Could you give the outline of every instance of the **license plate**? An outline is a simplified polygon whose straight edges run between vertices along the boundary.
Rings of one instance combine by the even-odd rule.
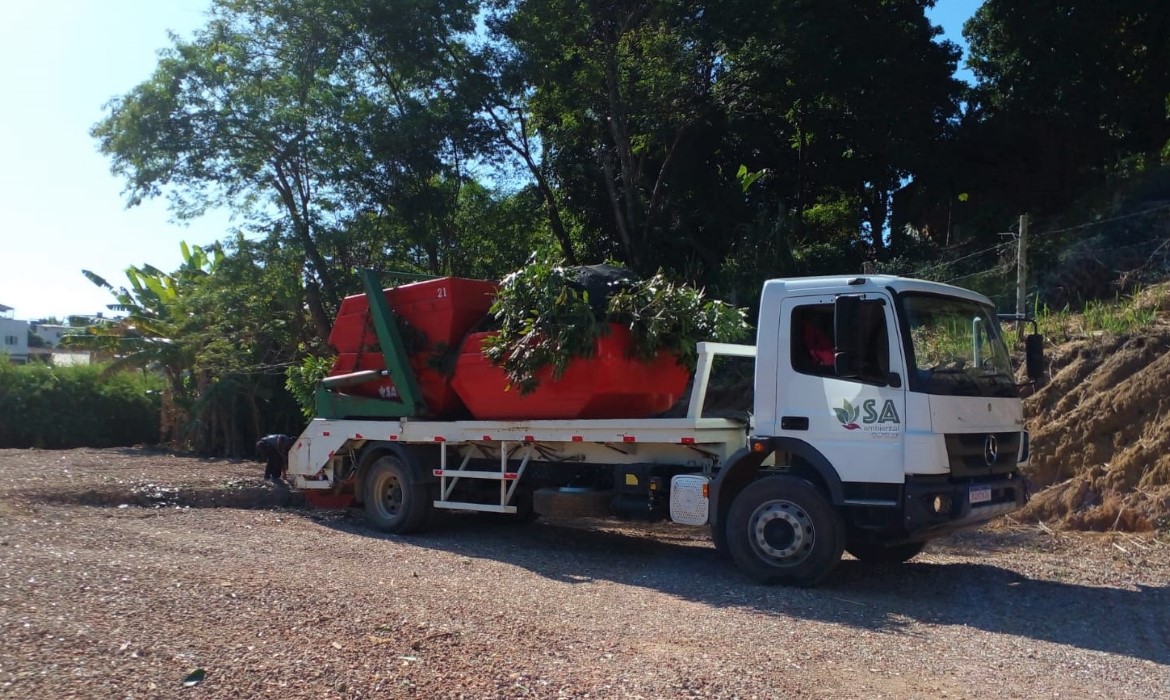
[[[990,487],[975,486],[977,487],[971,487],[969,494],[969,502],[973,504],[991,501],[992,495]]]

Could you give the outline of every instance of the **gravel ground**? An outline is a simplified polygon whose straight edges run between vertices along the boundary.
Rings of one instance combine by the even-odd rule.
[[[1008,523],[938,542],[908,565],[869,568],[847,558],[827,584],[809,591],[754,585],[716,554],[701,530],[665,525],[639,529],[614,521],[514,524],[477,516],[451,517],[426,534],[406,538],[377,534],[353,514],[291,508],[287,491],[261,485],[262,465],[203,460],[135,450],[7,451],[0,456],[0,698],[435,698],[713,698],[1170,698],[1170,543],[1151,536],[1056,533]],[[186,688],[183,680],[199,668],[203,679]]]

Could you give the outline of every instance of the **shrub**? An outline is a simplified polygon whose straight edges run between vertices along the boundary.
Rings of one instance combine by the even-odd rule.
[[[38,448],[107,447],[156,442],[158,438],[162,381],[155,377],[132,373],[104,374],[101,366],[80,366],[54,367],[42,365],[16,366],[0,362],[0,448]]]
[[[286,368],[285,381],[285,388],[296,400],[305,419],[312,420],[316,415],[315,395],[316,389],[322,379],[329,376],[334,358],[310,355],[305,357],[300,365],[292,365]]]

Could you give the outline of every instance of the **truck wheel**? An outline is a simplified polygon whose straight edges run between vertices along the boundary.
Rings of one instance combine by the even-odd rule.
[[[902,563],[911,559],[923,551],[926,546],[925,542],[906,543],[890,546],[885,546],[879,543],[860,541],[848,541],[845,548],[850,554],[863,563]]]
[[[536,520],[540,517],[540,513],[536,512],[534,506],[534,491],[530,488],[518,488],[513,497],[513,504],[518,510],[512,517],[515,522],[524,523],[532,522]]]
[[[426,485],[419,482],[412,470],[395,456],[384,456],[377,459],[370,467],[366,475],[363,493],[366,516],[376,528],[389,533],[406,534],[417,531],[424,526],[432,509]]]
[[[844,547],[844,524],[840,515],[814,485],[803,479],[792,476],[771,476],[752,482],[737,495],[729,512],[726,527],[729,551],[736,564],[752,577],[764,583],[781,583],[797,586],[812,586],[825,578],[840,560]]]

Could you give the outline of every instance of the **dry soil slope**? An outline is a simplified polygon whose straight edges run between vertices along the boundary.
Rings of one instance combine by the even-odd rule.
[[[1134,530],[1162,529],[1170,526],[1170,328],[1162,325],[1137,334],[1114,337],[1101,336],[1076,340],[1055,349],[1050,360],[1051,380],[1024,403],[1033,446],[1030,476],[1038,487],[1048,487],[1035,496],[1022,516],[1029,520],[1041,519],[1071,528],[1101,530],[1115,529]]]

